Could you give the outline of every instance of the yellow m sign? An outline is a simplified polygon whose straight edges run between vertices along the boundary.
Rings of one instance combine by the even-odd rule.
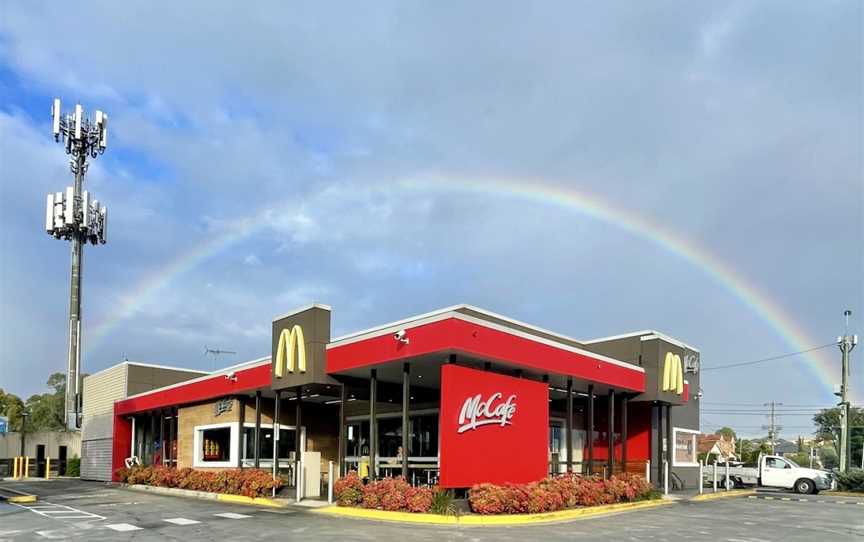
[[[674,392],[679,395],[683,393],[683,369],[680,356],[667,351],[664,362],[663,370],[662,391],[667,392],[667,391]]]
[[[302,328],[298,325],[294,325],[290,330],[284,328],[281,332],[278,341],[274,372],[276,377],[282,377],[287,366],[287,372],[292,373],[298,371],[305,374],[307,365],[306,360],[305,342]]]

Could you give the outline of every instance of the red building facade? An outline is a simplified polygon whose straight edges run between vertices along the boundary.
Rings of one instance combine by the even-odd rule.
[[[274,319],[271,357],[115,402],[113,468],[121,468],[130,457],[157,457],[146,450],[161,450],[158,460],[172,466],[202,468],[268,468],[296,480],[297,464],[306,457],[322,472],[331,460],[342,473],[354,468],[371,477],[400,474],[415,483],[435,483],[456,489],[479,483],[525,482],[568,471],[606,475],[624,470],[645,474],[666,459],[687,479],[689,431],[698,431],[698,408],[689,391],[698,388],[698,369],[691,367],[694,349],[655,332],[642,332],[595,341],[580,341],[467,305],[451,307],[333,339],[330,335],[330,307],[311,305]],[[687,427],[675,427],[673,411],[683,411]]]

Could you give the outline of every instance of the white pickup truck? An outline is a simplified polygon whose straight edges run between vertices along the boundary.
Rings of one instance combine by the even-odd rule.
[[[831,489],[834,483],[832,475],[826,471],[800,467],[791,460],[780,456],[772,455],[760,455],[756,466],[728,466],[729,486],[740,487],[753,486],[792,489],[797,493],[808,494],[814,494],[822,490]],[[716,465],[716,480],[721,487],[726,484],[727,469],[725,465]],[[703,481],[713,485],[715,465],[706,465],[703,470]]]

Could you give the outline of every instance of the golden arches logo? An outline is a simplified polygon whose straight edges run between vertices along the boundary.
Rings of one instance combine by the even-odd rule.
[[[292,373],[298,371],[305,374],[307,365],[306,358],[305,342],[302,328],[298,325],[294,325],[290,330],[286,329],[282,330],[279,337],[276,356],[274,373],[276,377],[283,377],[284,370],[287,366],[287,372]]]
[[[683,368],[680,356],[667,351],[664,362],[663,370],[662,391],[669,391],[674,392],[679,395],[683,393]]]

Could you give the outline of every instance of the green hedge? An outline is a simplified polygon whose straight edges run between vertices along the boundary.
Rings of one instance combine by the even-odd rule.
[[[80,458],[76,456],[71,457],[73,458],[67,460],[65,476],[76,477],[80,477]]]
[[[839,473],[837,476],[838,486],[838,490],[856,492],[864,492],[864,469],[852,469],[847,473]]]

